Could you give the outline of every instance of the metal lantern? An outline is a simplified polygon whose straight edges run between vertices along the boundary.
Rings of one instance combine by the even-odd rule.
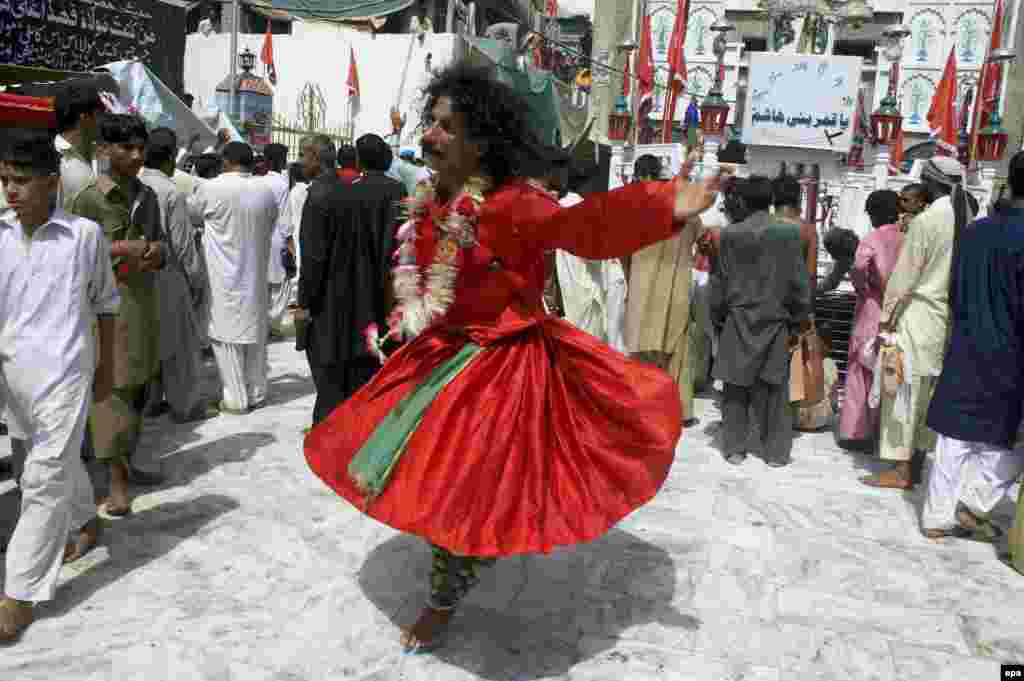
[[[907,27],[901,24],[888,26],[882,33],[887,43],[883,53],[890,63],[890,75],[889,84],[886,95],[881,101],[878,109],[870,116],[873,136],[878,144],[887,145],[893,143],[898,137],[902,128],[902,118],[897,97],[898,79],[897,63],[902,54],[902,42],[911,32]]]
[[[897,138],[901,131],[902,125],[902,116],[896,108],[892,107],[887,107],[884,99],[882,104],[877,111],[870,115],[873,135],[878,144],[887,145],[893,143]]]
[[[247,48],[240,54],[240,59],[241,67],[244,72],[251,72],[255,65],[256,55]]]
[[[994,162],[1000,161],[1003,157],[1006,150],[1008,139],[1008,133],[999,125],[997,121],[993,120],[991,124],[979,132],[977,144],[977,157],[979,161]],[[993,115],[993,119],[997,118]]]
[[[1000,103],[997,98],[993,105],[987,126],[978,133],[977,150],[977,157],[979,161],[993,162],[1000,161],[1003,157],[1006,151],[1008,140],[1008,134],[1002,126],[1001,117],[999,113]],[[1015,51],[1005,48],[998,48],[990,54],[989,61],[1000,65],[1005,62],[1013,61],[1016,56]]]
[[[705,136],[719,136],[723,135],[727,122],[730,106],[720,93],[712,92],[705,98],[700,107],[701,117],[701,129]]]

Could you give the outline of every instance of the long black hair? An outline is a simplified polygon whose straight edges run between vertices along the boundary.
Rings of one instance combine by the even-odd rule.
[[[458,61],[436,74],[424,91],[424,106],[422,112],[422,125],[427,129],[433,122],[433,108],[440,97],[449,97],[454,111],[461,114],[469,139],[482,146],[480,164],[497,186],[521,172],[528,155],[527,149],[534,147],[536,138],[530,132],[526,114],[529,109],[528,103],[508,85],[496,79],[488,68],[475,66],[465,61]]]

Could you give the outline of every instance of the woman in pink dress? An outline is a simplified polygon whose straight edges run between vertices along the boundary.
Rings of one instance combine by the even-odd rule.
[[[899,224],[899,195],[890,189],[871,192],[864,207],[876,229],[860,241],[850,275],[857,297],[853,330],[850,337],[846,384],[840,419],[839,436],[840,440],[871,441],[877,439],[878,423],[878,410],[870,407],[868,400],[874,373],[880,314],[886,285],[898,258],[904,235]]]

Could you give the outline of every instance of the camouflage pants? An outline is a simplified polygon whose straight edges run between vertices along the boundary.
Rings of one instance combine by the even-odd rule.
[[[469,556],[457,556],[442,548],[431,544],[432,558],[432,567],[430,576],[431,588],[428,606],[436,610],[453,610],[472,588],[479,583],[479,568],[492,566],[496,560],[492,558],[481,558]]]
[[[150,383],[139,386],[115,387],[112,395],[102,403],[93,403],[88,423],[95,457],[98,461],[107,462],[118,460],[127,464],[134,453],[140,437],[143,420],[143,413],[147,400]]]

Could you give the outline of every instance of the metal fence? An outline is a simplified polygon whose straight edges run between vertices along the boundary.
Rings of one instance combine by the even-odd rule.
[[[314,134],[324,134],[332,138],[336,145],[352,144],[352,131],[350,125],[341,125],[316,129],[309,129],[299,121],[287,121],[275,118],[271,136],[272,142],[282,144],[289,148],[289,161],[297,161],[301,155],[300,143],[303,137]]]

